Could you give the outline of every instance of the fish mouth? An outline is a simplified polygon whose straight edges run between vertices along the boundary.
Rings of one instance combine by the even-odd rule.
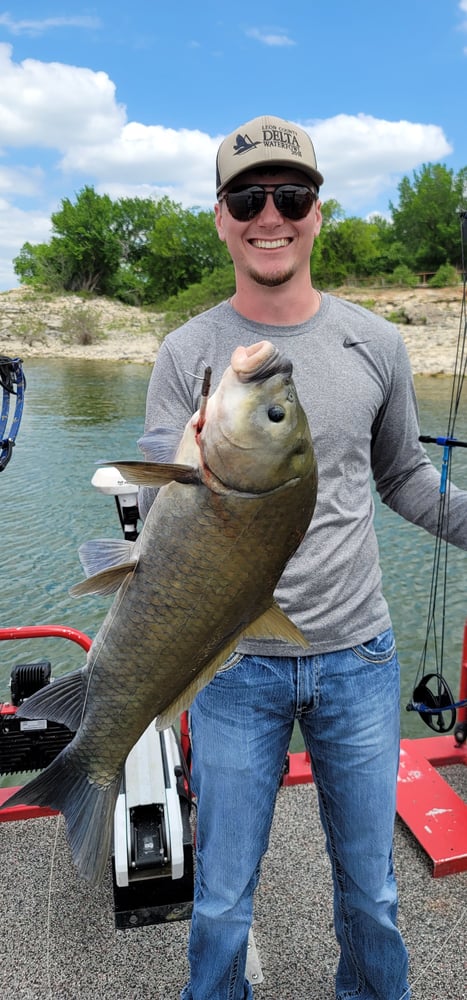
[[[282,375],[286,377],[291,377],[293,370],[293,363],[268,341],[263,341],[248,348],[238,348],[232,356],[231,365],[241,383],[262,382],[276,375]]]

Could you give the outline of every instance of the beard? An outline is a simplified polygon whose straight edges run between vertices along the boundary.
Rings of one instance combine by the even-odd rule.
[[[255,270],[250,268],[248,272],[250,278],[258,284],[268,287],[277,287],[291,280],[295,273],[295,268],[292,267],[286,270],[269,274],[264,274]]]

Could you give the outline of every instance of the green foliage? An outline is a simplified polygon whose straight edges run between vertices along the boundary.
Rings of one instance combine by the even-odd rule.
[[[445,287],[459,284],[460,279],[457,270],[451,264],[445,263],[440,266],[437,271],[428,282],[429,286],[434,287]]]
[[[161,306],[165,313],[164,326],[164,333],[181,325],[193,316],[198,314],[214,306],[223,300],[230,297],[235,292],[235,278],[233,264],[228,264],[204,276],[201,281],[191,286],[166,300]]]
[[[419,278],[406,264],[401,264],[396,267],[392,273],[388,278],[389,284],[405,287],[416,287],[419,283]]]
[[[392,263],[393,254],[388,252],[390,228],[383,220],[374,220],[367,222],[357,217],[342,218],[342,212],[334,201],[328,211],[328,203],[323,204],[323,226],[319,237],[314,246],[312,260],[312,270],[314,281],[322,287],[339,286],[351,280],[360,280],[384,272]],[[394,253],[398,256],[400,250],[396,249]]]
[[[120,242],[113,226],[114,206],[108,195],[98,196],[92,187],[87,186],[78,194],[75,206],[69,199],[63,199],[61,209],[52,214],[53,235],[50,246],[57,266],[63,277],[64,290],[96,292],[105,294],[120,264]]]
[[[25,243],[13,263],[21,284],[52,292],[72,291],[112,296],[132,305],[151,305],[161,310],[168,299],[174,316],[192,315],[233,290],[233,271],[225,243],[219,240],[212,212],[185,208],[166,197],[155,199],[124,198],[114,201],[87,185],[77,194],[74,203],[66,197],[51,218],[52,232],[49,242],[41,244]],[[335,198],[321,204],[323,223],[319,238],[315,242],[311,264],[315,285],[330,288],[346,284],[398,283],[409,287],[417,282],[414,272],[436,272],[432,285],[452,283],[454,274],[444,267],[461,268],[460,208],[464,208],[467,195],[467,167],[455,174],[440,164],[428,164],[400,182],[398,206],[390,205],[391,219],[376,215],[368,219],[347,216]]]
[[[210,272],[228,263],[230,258],[224,244],[219,240],[215,226],[212,213],[204,211],[190,212],[172,203],[169,211],[158,219],[150,235],[150,245],[147,270],[147,301],[157,303],[191,285],[200,282],[206,272]]]
[[[398,309],[390,312],[385,318],[389,321],[396,324],[403,325],[410,325],[412,321],[407,313],[403,307]]]
[[[443,165],[429,164],[423,166],[420,171],[414,171],[412,181],[405,176],[399,185],[399,207],[391,207],[395,238],[403,244],[409,256],[412,269],[418,271],[435,271],[446,261],[459,268],[461,263],[461,247],[459,217],[459,210],[465,206],[467,187],[467,168],[463,168],[457,175]]]
[[[26,242],[23,246],[18,256],[14,261],[14,269],[21,283],[37,289],[46,289],[53,292],[63,291],[64,287],[62,269],[58,260],[54,259],[54,248],[49,244],[40,244],[36,245]]]
[[[155,304],[202,279],[203,275],[227,264],[230,259],[224,244],[219,240],[211,212],[184,209],[166,197],[158,199],[123,198],[114,203],[107,195],[98,195],[92,187],[85,187],[78,194],[74,204],[67,198],[62,200],[61,208],[52,215],[52,236],[49,243],[36,245],[25,243],[13,264],[21,283],[56,291],[88,292],[116,297],[131,304]]]

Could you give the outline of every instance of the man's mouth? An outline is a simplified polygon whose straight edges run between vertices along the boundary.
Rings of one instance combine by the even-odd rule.
[[[292,242],[292,238],[281,238],[279,239],[270,240],[264,239],[251,239],[248,241],[253,247],[261,249],[275,249],[288,246]]]

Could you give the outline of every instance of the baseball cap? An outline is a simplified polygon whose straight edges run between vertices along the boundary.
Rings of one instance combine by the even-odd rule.
[[[314,148],[309,135],[297,125],[276,116],[262,116],[251,120],[240,126],[223,140],[219,147],[216,162],[216,188],[217,194],[237,176],[247,170],[268,166],[293,167],[308,175],[318,188],[323,184],[323,175],[318,171]]]

